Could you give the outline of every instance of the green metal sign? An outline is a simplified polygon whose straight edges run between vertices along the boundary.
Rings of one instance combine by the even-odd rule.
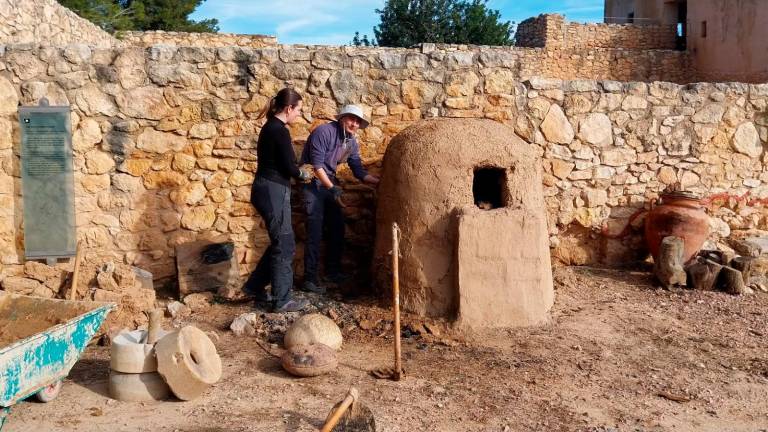
[[[71,135],[70,106],[52,107],[42,105],[38,107],[22,107],[18,110],[21,133],[21,164],[23,203],[24,213],[23,217],[25,246],[25,255],[27,259],[74,257],[76,250],[76,231],[74,201],[73,151]]]

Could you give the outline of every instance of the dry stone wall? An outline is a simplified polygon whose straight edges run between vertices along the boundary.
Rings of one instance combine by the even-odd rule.
[[[674,26],[668,25],[627,25],[592,23],[587,24],[575,23],[566,23],[565,28],[565,47],[573,49],[606,48],[619,48],[641,50],[674,50],[676,43],[676,30]]]
[[[130,31],[128,32],[121,32],[118,37],[126,43],[134,46],[147,47],[158,44],[164,44],[180,46],[205,47],[212,48],[231,46],[258,48],[277,45],[277,38],[273,36],[261,35],[250,35],[223,33],[198,33],[155,31],[140,32],[138,31]]]
[[[645,50],[675,50],[676,27],[669,25],[626,25],[594,23],[584,24],[580,23],[566,22],[563,16],[556,14],[543,14],[535,17],[525,20],[518,25],[515,36],[516,45],[524,47],[545,47],[554,49],[582,50],[595,48]]]
[[[0,44],[40,43],[52,46],[61,46],[73,43],[80,43],[100,47],[107,47],[119,44],[117,40],[90,22],[81,18],[77,14],[62,6],[55,0],[0,0]]]
[[[515,33],[515,45],[523,47],[541,48],[547,46],[553,47],[562,45],[563,36],[562,27],[564,24],[564,16],[553,14],[541,14],[541,15],[524,20],[518,24]]]
[[[150,270],[158,277],[174,275],[173,257],[175,245],[207,235],[228,234],[236,242],[243,271],[251,267],[269,242],[262,223],[249,203],[250,189],[257,163],[253,145],[262,121],[256,115],[277,89],[289,84],[305,95],[305,117],[291,127],[297,153],[312,127],[332,118],[342,103],[359,102],[373,120],[361,137],[363,162],[376,174],[390,138],[416,121],[430,117],[488,118],[510,125],[543,156],[551,242],[562,259],[571,262],[621,258],[628,248],[618,242],[602,243],[591,230],[608,218],[613,228],[668,184],[677,181],[702,194],[721,190],[768,195],[763,147],[768,137],[768,85],[651,83],[530,78],[538,66],[547,71],[541,50],[424,46],[418,49],[268,47],[257,49],[236,47],[200,48],[159,45],[148,48],[97,49],[76,45],[63,48],[8,46],[0,57],[0,264],[10,270],[23,262],[23,215],[20,195],[18,105],[33,105],[46,96],[53,105],[70,104],[72,112],[78,234],[91,256],[112,259]],[[348,233],[352,244],[345,259],[365,269],[370,261],[374,227],[374,193],[342,171],[347,193]],[[733,227],[767,225],[760,211],[724,209],[717,226],[719,233]],[[295,224],[300,246],[304,237],[299,195],[294,194]]]

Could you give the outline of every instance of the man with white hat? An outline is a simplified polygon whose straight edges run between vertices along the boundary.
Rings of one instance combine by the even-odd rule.
[[[302,187],[307,215],[306,226],[307,236],[304,253],[304,263],[305,267],[303,288],[308,291],[322,293],[326,289],[319,284],[318,271],[320,244],[324,224],[326,222],[329,236],[326,251],[326,280],[333,283],[342,283],[346,278],[341,269],[341,261],[344,239],[344,219],[341,206],[341,197],[344,191],[337,185],[336,172],[338,164],[346,162],[358,180],[375,185],[379,183],[379,178],[369,174],[363,166],[359,153],[359,146],[355,137],[358,130],[366,128],[369,124],[362,109],[355,105],[346,105],[341,110],[334,121],[317,127],[310,135],[303,149],[300,164],[310,164],[314,167],[315,179]]]

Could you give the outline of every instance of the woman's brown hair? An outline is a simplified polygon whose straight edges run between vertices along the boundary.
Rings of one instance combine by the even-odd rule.
[[[287,87],[280,90],[269,102],[261,112],[258,117],[259,118],[267,116],[267,118],[271,118],[283,111],[287,107],[295,107],[302,99],[301,95],[293,89]]]

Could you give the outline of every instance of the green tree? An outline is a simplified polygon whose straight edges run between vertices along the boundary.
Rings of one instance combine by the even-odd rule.
[[[387,0],[383,9],[375,9],[380,16],[380,24],[374,28],[375,39],[379,46],[400,47],[409,47],[419,43],[463,43],[487,45],[511,45],[513,24],[510,20],[502,23],[499,11],[486,8],[487,0]]]
[[[453,40],[449,43],[461,43],[479,45],[513,45],[513,22],[507,21],[502,23],[500,11],[486,8],[486,0],[472,0],[474,1],[457,3],[453,9],[452,32]]]
[[[356,31],[354,36],[352,40],[352,45],[355,46],[367,46],[365,47],[371,46],[375,46],[375,43],[369,39],[367,34],[360,37],[360,33]]]
[[[192,20],[188,17],[206,0],[57,0],[63,5],[107,31],[112,33],[122,30],[136,30],[143,31],[154,30],[196,32],[217,32],[219,28],[217,19],[209,19],[198,21]]]
[[[206,0],[121,0],[124,6],[135,10],[134,22],[136,30],[154,30],[196,32],[219,32],[218,19],[207,19],[199,21],[190,20],[189,15]]]
[[[132,19],[133,9],[125,7],[121,4],[113,0],[58,0],[60,4],[69,9],[98,26],[104,30],[111,33],[122,30],[130,30],[134,28]]]

